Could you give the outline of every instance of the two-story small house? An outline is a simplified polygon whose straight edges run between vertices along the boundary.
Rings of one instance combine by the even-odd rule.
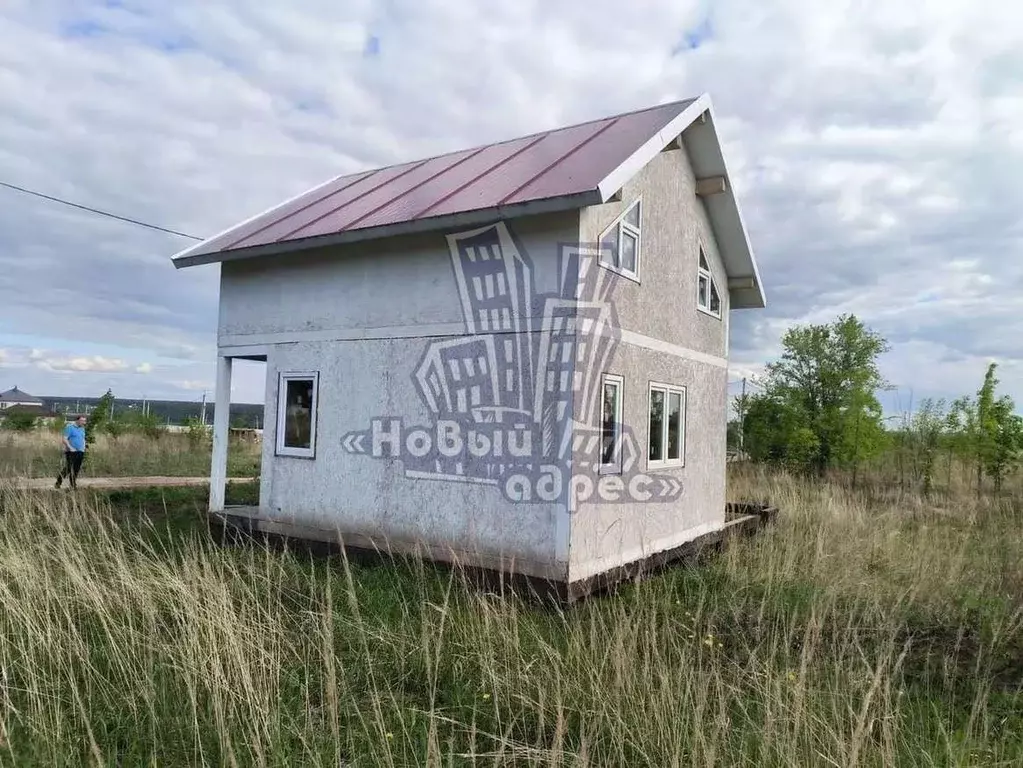
[[[176,267],[221,264],[218,363],[210,511],[240,518],[263,531],[434,557],[543,579],[565,588],[721,529],[724,524],[729,316],[732,309],[764,307],[763,288],[718,141],[710,99],[704,96],[436,157],[338,177],[174,256]],[[223,508],[232,361],[239,358],[267,361],[266,408],[259,506],[247,509]]]

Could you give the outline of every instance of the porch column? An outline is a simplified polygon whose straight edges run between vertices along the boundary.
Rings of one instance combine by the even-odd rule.
[[[218,353],[213,426],[213,438],[210,483],[209,508],[211,512],[223,511],[225,505],[225,497],[229,435],[229,417],[231,394],[232,358]]]

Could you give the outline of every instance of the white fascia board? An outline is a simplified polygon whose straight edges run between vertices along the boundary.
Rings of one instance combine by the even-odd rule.
[[[726,193],[730,206],[734,211],[725,215],[734,216],[734,221],[711,222],[716,230],[724,229],[730,224],[737,227],[741,235],[740,252],[731,254],[732,260],[741,262],[748,272],[745,276],[752,275],[756,281],[757,300],[744,299],[741,303],[742,307],[761,308],[766,306],[766,297],[744,219],[730,179],[714,120],[714,110],[710,96],[705,93],[697,98],[667,125],[602,180],[598,186],[601,201],[605,202],[637,174],[663,150],[679,137],[706,112],[709,116],[709,128],[713,133],[714,139],[715,157],[709,158],[711,165],[720,167],[720,172],[728,181]],[[686,146],[687,151],[692,153],[692,147]],[[710,207],[707,215],[711,215]]]
[[[646,142],[601,181],[598,186],[603,202],[605,202],[626,183],[637,174],[688,127],[710,106],[709,95],[703,94],[695,100],[655,135]]]

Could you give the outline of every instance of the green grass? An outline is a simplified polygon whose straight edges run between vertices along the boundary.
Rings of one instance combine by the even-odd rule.
[[[455,572],[412,560],[369,565],[255,546],[219,548],[206,535],[204,489],[167,489],[70,496],[0,492],[0,765],[649,765],[852,766],[1019,765],[1023,759],[1023,548],[1019,500],[910,514],[904,508],[871,504],[830,487],[807,487],[784,478],[737,479],[732,493],[766,492],[784,513],[775,527],[698,567],[678,568],[563,612],[467,587]],[[231,486],[234,502],[252,501],[254,486]]]
[[[155,440],[138,435],[124,435],[114,439],[102,434],[87,453],[82,472],[82,477],[131,477],[146,476],[209,477],[211,448],[208,443],[195,445],[189,441],[187,435],[170,433]],[[0,430],[0,477],[55,477],[63,460],[59,435],[43,431],[20,433]],[[260,444],[235,440],[231,443],[228,456],[228,476],[249,478],[258,476],[260,469]]]

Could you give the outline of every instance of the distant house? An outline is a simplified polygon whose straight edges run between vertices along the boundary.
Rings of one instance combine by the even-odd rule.
[[[19,406],[27,406],[44,408],[44,401],[21,390],[16,386],[4,392],[0,392],[0,410],[5,410],[12,407]]]
[[[429,556],[553,581],[569,594],[575,585],[724,529],[728,368],[730,311],[766,306],[762,284],[718,138],[710,99],[704,96],[414,162],[339,177],[173,256],[175,267],[220,263],[218,358],[210,511],[261,530],[394,551],[426,551]],[[257,508],[225,508],[224,499],[232,360],[266,360],[267,374],[260,498]]]

